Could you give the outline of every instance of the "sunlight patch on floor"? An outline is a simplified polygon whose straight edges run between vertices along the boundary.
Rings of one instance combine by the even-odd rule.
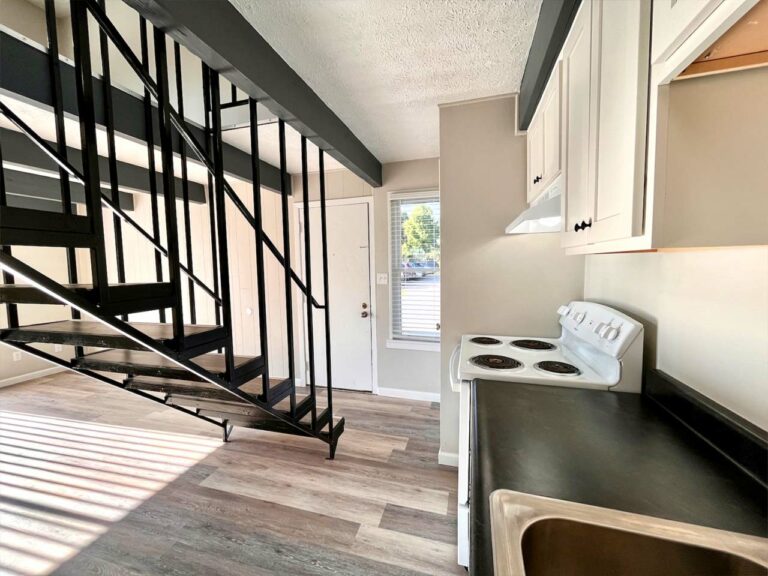
[[[142,503],[196,464],[221,445],[220,440],[197,436],[110,425],[0,410],[0,576],[34,576],[48,574],[88,545]]]

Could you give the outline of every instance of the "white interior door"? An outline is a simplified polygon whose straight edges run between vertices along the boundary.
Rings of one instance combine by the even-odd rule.
[[[371,308],[369,203],[355,203],[331,204],[327,206],[327,219],[332,379],[334,388],[368,391],[372,391],[372,312]],[[319,302],[324,303],[320,207],[310,203],[311,247],[311,266],[313,285],[313,293]],[[316,385],[327,386],[325,340],[325,318],[323,310],[315,310],[314,315]],[[298,206],[297,228],[301,249],[302,271],[304,267],[303,210]]]

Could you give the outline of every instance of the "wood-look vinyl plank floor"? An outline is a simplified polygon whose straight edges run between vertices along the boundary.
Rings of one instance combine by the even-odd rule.
[[[220,429],[143,398],[75,374],[60,373],[0,390],[0,570],[31,576],[36,574],[126,576],[304,576],[433,576],[466,574],[456,564],[456,470],[436,464],[439,447],[439,404],[380,397],[362,393],[334,391],[334,413],[347,421],[334,461],[327,460],[328,446],[315,439],[237,428],[229,444],[220,443]]]

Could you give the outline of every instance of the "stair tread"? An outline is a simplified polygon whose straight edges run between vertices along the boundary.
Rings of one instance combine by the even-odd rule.
[[[101,322],[84,320],[63,320],[61,321],[43,323],[2,330],[2,332],[10,335],[21,332],[44,334],[66,334],[111,337],[124,337],[123,335]],[[168,323],[133,322],[129,324],[149,337],[159,341],[169,340],[173,339],[173,325]],[[185,336],[197,334],[217,329],[219,327],[212,325],[185,325],[184,330]]]
[[[191,381],[201,381],[201,379],[164,357],[149,351],[111,349],[86,355],[73,361],[76,366],[95,370],[128,374],[134,374],[165,377]],[[225,355],[212,353],[198,356],[190,361],[207,371],[222,377],[226,371]],[[252,361],[258,357],[246,356],[234,356],[235,369]]]
[[[119,284],[112,284],[107,288],[118,291],[122,289],[140,286],[171,286],[168,282],[130,282]],[[15,283],[17,284],[0,285],[0,291],[6,292],[23,291],[32,291],[39,292],[39,288],[34,285]],[[95,290],[93,284],[87,283],[75,283],[77,284],[62,283],[61,287],[78,292],[90,292]]]
[[[168,307],[172,305],[174,298],[173,285],[167,282],[150,282],[148,283],[136,283],[114,284],[108,287],[109,302],[103,311],[109,314],[132,313]],[[59,300],[33,285],[21,284],[0,285],[0,303],[33,304],[63,304]],[[99,294],[92,284],[82,283],[60,285],[65,288],[94,303],[98,303]]]

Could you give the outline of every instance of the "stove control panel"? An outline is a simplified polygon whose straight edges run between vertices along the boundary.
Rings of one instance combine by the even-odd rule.
[[[620,358],[631,344],[643,331],[642,324],[620,312],[611,308],[596,303],[576,301],[558,309],[561,325],[574,335],[602,351],[616,358]]]

